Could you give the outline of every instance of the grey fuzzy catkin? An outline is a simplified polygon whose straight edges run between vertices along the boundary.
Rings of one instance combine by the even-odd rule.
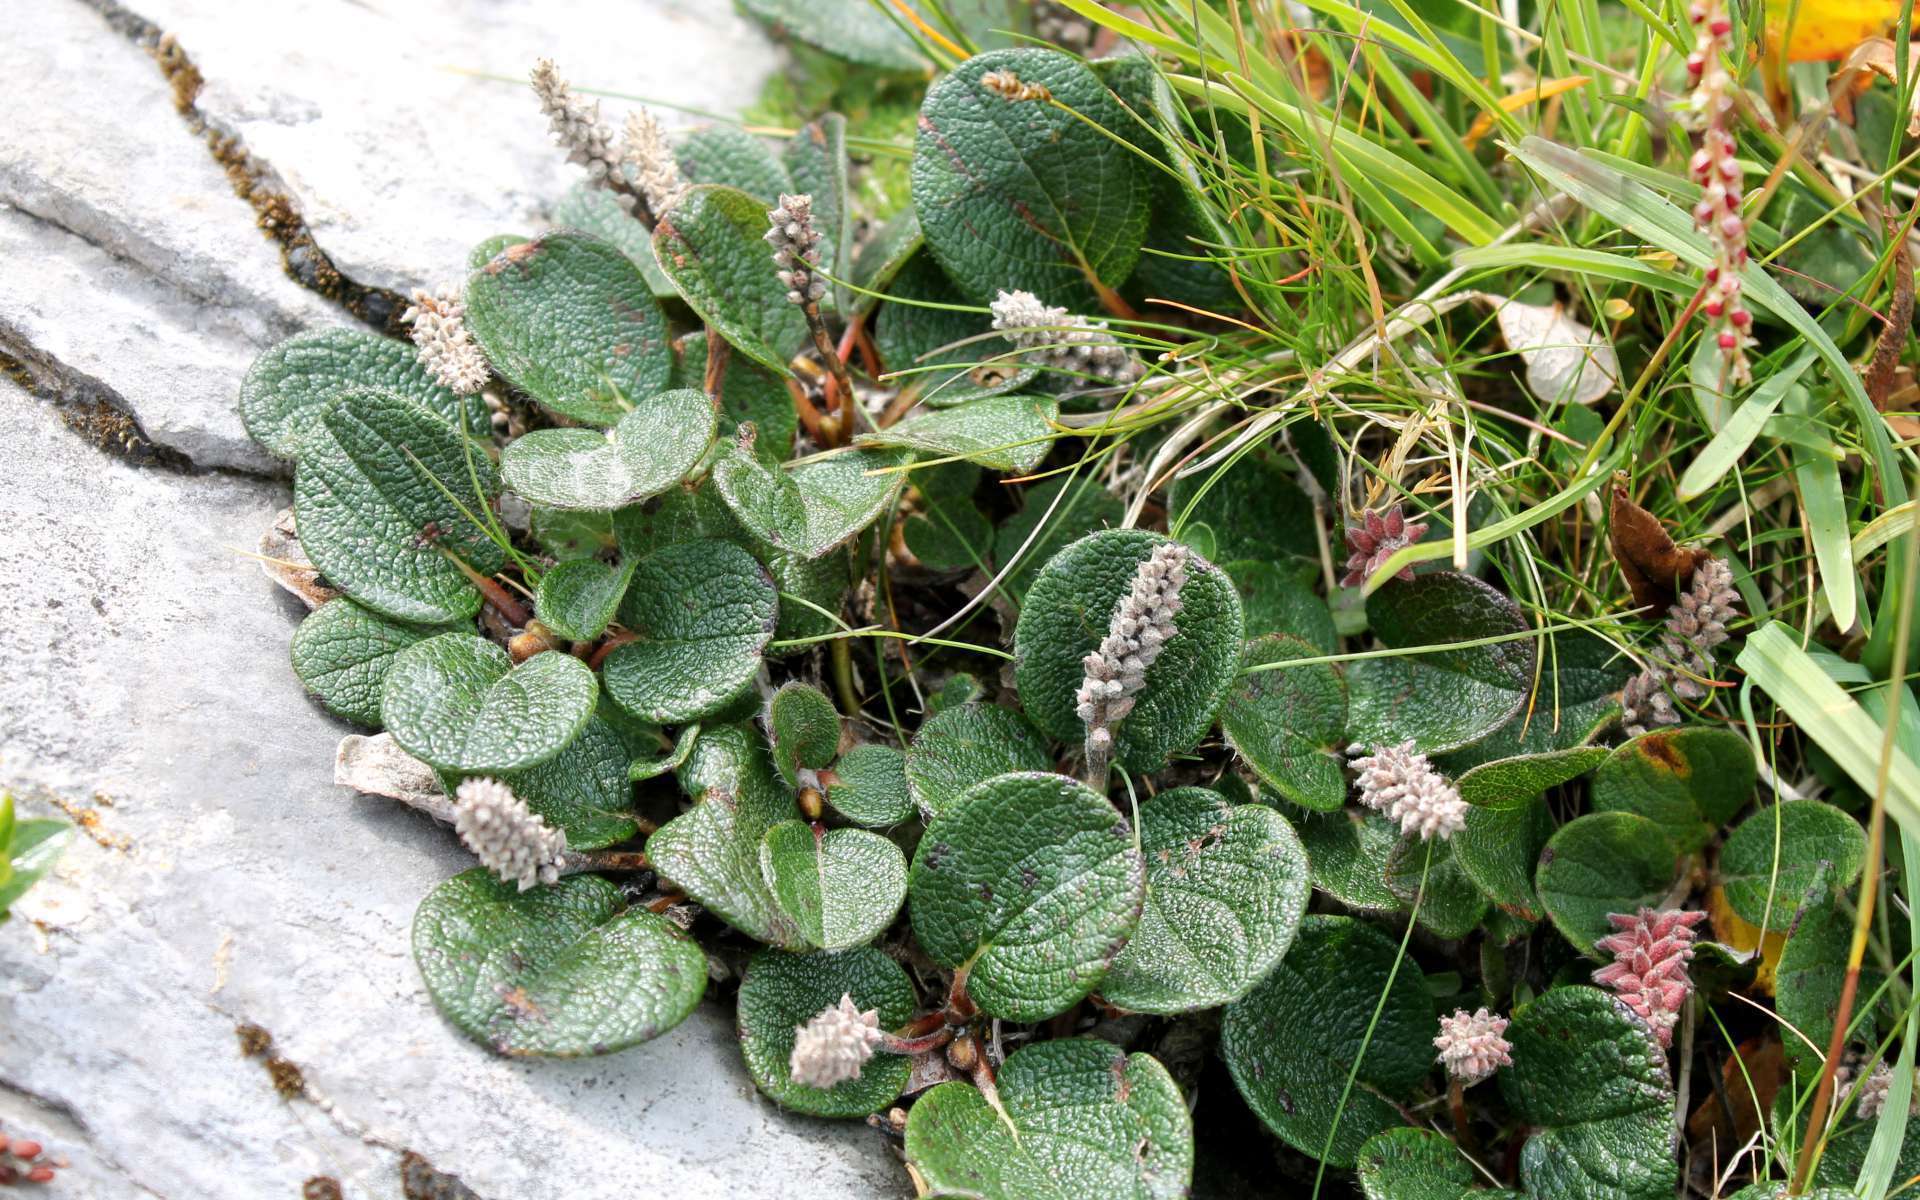
[[[1651,663],[1625,685],[1622,692],[1623,724],[1628,734],[1637,736],[1654,727],[1677,725],[1684,719],[1672,697],[1690,700],[1704,699],[1707,690],[1699,680],[1712,678],[1714,665],[1711,651],[1729,638],[1728,621],[1739,614],[1731,572],[1725,561],[1714,557],[1696,567],[1689,587],[1670,608],[1661,637],[1662,661]]]
[[[1009,338],[1029,365],[1078,374],[1113,383],[1128,383],[1141,373],[1141,364],[1132,352],[1112,337],[1106,324],[1070,314],[1064,307],[1047,306],[1031,292],[1002,290],[990,306],[993,328]]]
[[[539,59],[531,72],[530,80],[543,112],[547,117],[555,140],[567,153],[568,160],[584,167],[593,182],[611,188],[624,207],[632,209],[634,202],[621,166],[621,153],[615,149],[611,129],[601,120],[598,101],[585,101],[576,96],[551,59]]]
[[[879,1028],[877,1008],[862,1012],[844,992],[838,1004],[824,1009],[802,1026],[796,1027],[796,1035],[789,1062],[790,1075],[795,1083],[810,1087],[825,1089],[858,1077],[884,1035]]]
[[[464,321],[465,307],[458,287],[443,287],[436,293],[417,288],[412,291],[412,305],[402,313],[402,321],[408,326],[421,363],[436,381],[456,394],[471,395],[479,392],[491,376],[491,368]]]
[[[1096,790],[1103,785],[1113,746],[1113,726],[1131,713],[1150,667],[1178,630],[1176,619],[1183,606],[1179,595],[1186,582],[1189,552],[1183,544],[1168,542],[1157,547],[1138,567],[1128,592],[1116,603],[1107,632],[1098,647],[1083,658],[1084,677],[1076,696],[1076,712],[1086,728],[1086,751]]]
[[[795,304],[815,304],[826,294],[826,281],[818,275],[820,234],[813,224],[812,196],[782,194],[776,207],[768,211],[769,229],[764,238],[772,247],[779,280],[788,290],[786,299]]]
[[[521,892],[540,884],[551,884],[559,880],[567,848],[565,831],[548,827],[542,817],[531,812],[505,782],[485,777],[463,780],[456,792],[454,823],[457,834],[482,865],[503,881],[516,883]]]
[[[1468,807],[1453,786],[1431,764],[1426,755],[1415,751],[1412,739],[1393,745],[1375,745],[1369,754],[1362,745],[1349,748],[1361,802],[1399,824],[1404,835],[1429,840],[1436,837],[1446,840],[1464,827]]]

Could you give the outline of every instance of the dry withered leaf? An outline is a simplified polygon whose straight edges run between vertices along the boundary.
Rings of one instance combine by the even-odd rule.
[[[420,808],[445,807],[447,799],[434,769],[401,749],[390,733],[371,736],[347,735],[337,746],[334,776],[335,784],[350,787],[364,794],[386,797]]]
[[[1887,322],[1877,342],[1875,353],[1865,375],[1864,386],[1875,407],[1884,411],[1896,384],[1900,355],[1912,326],[1914,302],[1914,281],[1905,237],[1898,237],[1896,230],[1895,255],[1891,265],[1894,292]]]
[[[1688,1134],[1695,1142],[1706,1142],[1718,1131],[1721,1147],[1743,1145],[1761,1128],[1764,1115],[1770,1112],[1783,1075],[1782,1045],[1776,1037],[1752,1038],[1738,1045],[1735,1055],[1728,1058],[1722,1066],[1722,1088],[1706,1089],[1706,1098],[1688,1117]]]
[[[1612,484],[1609,527],[1609,545],[1628,585],[1636,608],[1652,608],[1659,613],[1673,605],[1679,591],[1690,584],[1695,567],[1711,557],[1708,550],[1678,547],[1658,519],[1631,499],[1623,477],[1617,475]]]
[[[1620,372],[1616,353],[1607,338],[1571,316],[1563,304],[1535,305],[1489,295],[1504,341],[1524,360],[1527,387],[1541,402],[1591,405],[1616,388]]]
[[[300,599],[308,609],[315,609],[340,594],[322,582],[319,572],[314,568],[297,538],[293,508],[288,507],[277,514],[274,521],[262,535],[259,545],[263,572],[278,585]]]

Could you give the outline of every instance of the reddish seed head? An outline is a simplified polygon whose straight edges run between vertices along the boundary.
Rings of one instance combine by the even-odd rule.
[[[1743,329],[1751,325],[1752,319],[1751,313],[1743,308],[1737,307],[1729,314],[1729,319],[1734,325]]]
[[[1697,223],[1703,225],[1711,220],[1714,212],[1713,206],[1708,202],[1703,200],[1694,207],[1693,214]]]
[[[27,1173],[26,1178],[29,1182],[39,1184],[52,1182],[55,1176],[54,1170],[47,1166],[40,1166],[34,1168]]]
[[[1720,228],[1721,234],[1730,241],[1736,241],[1744,238],[1745,232],[1744,222],[1736,215],[1729,214],[1721,219]]]
[[[1712,318],[1719,318],[1722,314],[1724,310],[1724,305],[1720,300],[1716,299],[1707,302],[1703,307],[1707,315]]]
[[[1718,346],[1724,351],[1730,351],[1736,348],[1738,338],[1731,332],[1723,332],[1718,335]]]
[[[1709,266],[1706,270],[1705,278],[1708,283],[1712,283],[1718,280],[1720,273],[1719,265],[1715,264]]]
[[[1687,69],[1690,74],[1697,77],[1704,71],[1705,61],[1703,57],[1697,53],[1689,56],[1686,62]]]
[[[16,1157],[29,1160],[38,1157],[41,1153],[43,1148],[41,1144],[35,1141],[27,1140],[22,1140],[12,1143],[12,1152]]]
[[[1730,33],[1731,27],[1731,22],[1729,18],[1723,15],[1712,21],[1708,28],[1711,35],[1718,37],[1724,37]]]

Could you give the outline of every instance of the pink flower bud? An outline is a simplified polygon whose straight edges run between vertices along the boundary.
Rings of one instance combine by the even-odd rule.
[[[1724,351],[1734,350],[1737,346],[1737,338],[1735,334],[1724,330],[1718,335],[1717,342],[1720,349]]]

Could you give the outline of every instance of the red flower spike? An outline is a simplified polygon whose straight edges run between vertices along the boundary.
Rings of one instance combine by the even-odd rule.
[[[1400,505],[1394,505],[1382,513],[1366,510],[1358,522],[1345,529],[1345,539],[1349,554],[1341,586],[1359,586],[1395,552],[1419,541],[1428,529],[1428,524],[1406,520]],[[1410,581],[1415,576],[1410,565],[1398,572],[1394,578]]]

